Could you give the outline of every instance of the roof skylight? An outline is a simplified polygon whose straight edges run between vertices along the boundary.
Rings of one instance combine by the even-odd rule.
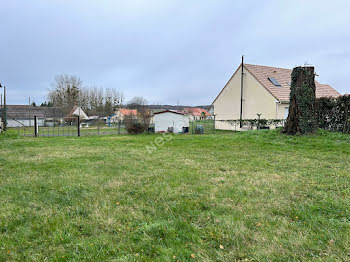
[[[281,86],[281,84],[273,77],[268,77],[269,80],[276,86]]]

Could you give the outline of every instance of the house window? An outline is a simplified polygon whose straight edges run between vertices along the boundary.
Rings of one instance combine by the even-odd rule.
[[[285,107],[284,110],[284,119],[287,119],[289,112],[289,107]]]

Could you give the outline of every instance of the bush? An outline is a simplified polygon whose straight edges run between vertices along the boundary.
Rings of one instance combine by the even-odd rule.
[[[144,124],[144,122],[140,120],[137,116],[131,115],[127,115],[126,117],[125,115],[124,121],[126,129],[129,134],[140,134],[145,132],[148,128],[148,126]]]

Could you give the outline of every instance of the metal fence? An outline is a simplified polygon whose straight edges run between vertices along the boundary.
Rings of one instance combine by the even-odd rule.
[[[216,129],[227,130],[240,131],[244,131],[256,129],[273,129],[283,127],[286,121],[286,119],[245,119],[241,120],[237,119],[232,119],[234,120],[215,120],[215,127]]]
[[[120,121],[110,122],[108,118],[103,117],[80,121],[77,116],[67,121],[63,118],[45,119],[34,117],[30,119],[18,119],[12,118],[7,120],[11,125],[7,127],[9,131],[15,132],[19,135],[26,136],[51,137],[60,136],[75,136],[98,135],[111,135],[128,134],[128,132],[124,121]],[[237,131],[257,129],[272,129],[284,126],[285,120],[277,120],[261,121],[245,120],[242,127],[240,127],[240,120],[194,120],[189,122],[188,130],[183,133],[190,134],[214,134],[218,130],[230,130]],[[155,131],[155,126],[153,122],[146,131],[151,133]]]
[[[58,136],[73,136],[96,135],[121,134],[126,134],[127,132],[125,126],[125,124],[121,121],[110,123],[104,118],[97,118],[86,121],[87,120],[82,121],[77,117],[71,118],[70,121],[66,121],[62,118],[56,118],[53,120],[42,119],[37,117],[33,117],[32,119],[24,121],[21,119],[12,119],[11,127],[7,129],[17,132],[18,135],[29,136],[49,137]]]
[[[74,136],[97,135],[128,134],[128,132],[124,121],[120,120],[113,121],[109,118],[105,117],[92,117],[86,120],[82,120],[77,117],[66,118],[61,116],[52,116],[48,117],[44,116],[36,116],[32,114],[27,117],[25,113],[25,117],[16,117],[16,115],[11,115],[8,119],[8,130],[23,136],[51,137],[64,136]],[[214,120],[207,120],[196,120],[190,121],[188,129],[185,133],[194,134],[211,134],[215,133],[215,129]],[[155,132],[154,123],[151,123],[147,131],[150,132]]]
[[[215,124],[214,120],[208,119],[204,119],[200,120],[194,120],[190,121],[189,132],[191,134],[211,134],[215,133]]]

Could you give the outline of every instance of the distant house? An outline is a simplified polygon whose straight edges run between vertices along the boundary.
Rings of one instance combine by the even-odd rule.
[[[36,115],[39,126],[52,125],[55,123],[59,124],[63,122],[64,115],[62,109],[57,107],[36,107],[29,105],[7,105],[7,121],[8,127],[13,127],[34,126],[34,118]]]
[[[211,116],[209,112],[206,110],[202,108],[193,108],[187,107],[189,108],[185,108],[184,111],[185,112],[189,114],[190,121],[196,120],[200,120],[208,118]]]
[[[89,118],[86,114],[81,107],[77,106],[74,106],[72,110],[64,117],[65,122],[69,123],[76,122],[78,116],[80,117],[80,121],[87,120],[89,120]]]
[[[137,116],[137,110],[135,109],[131,109],[121,108],[117,110],[116,110],[114,115],[110,118],[112,123],[113,122],[123,121],[127,115],[130,115],[136,118]]]
[[[244,64],[243,69],[242,115],[242,119],[258,119],[257,114],[261,114],[261,119],[286,119],[288,115],[289,105],[289,100],[291,77],[291,69],[280,68],[274,67],[248,64]],[[241,87],[242,65],[240,65],[224,87],[212,103],[216,120],[239,120],[241,112]],[[322,84],[316,82],[316,97],[337,97],[342,95],[329,85]],[[232,125],[223,121],[216,121],[215,125],[217,129],[233,129]]]
[[[155,130],[155,132],[164,132],[183,133],[187,133],[189,130],[189,115],[182,112],[175,111],[171,110],[165,110],[153,114]]]

